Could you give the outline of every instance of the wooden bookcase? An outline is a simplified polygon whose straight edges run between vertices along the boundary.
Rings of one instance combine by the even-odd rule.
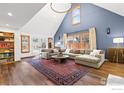
[[[8,64],[14,62],[14,33],[4,32],[0,32],[0,64]]]

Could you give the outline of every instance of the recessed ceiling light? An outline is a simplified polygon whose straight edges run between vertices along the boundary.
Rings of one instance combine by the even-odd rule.
[[[7,28],[9,25],[10,24],[6,24]]]
[[[9,16],[13,16],[13,14],[9,12],[8,14]]]

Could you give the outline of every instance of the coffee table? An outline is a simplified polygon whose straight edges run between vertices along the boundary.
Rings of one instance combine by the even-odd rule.
[[[53,55],[55,56],[51,56],[51,58],[56,60],[58,60],[56,61],[60,63],[65,62],[66,59],[70,57],[67,55],[60,55],[62,56],[58,55]]]

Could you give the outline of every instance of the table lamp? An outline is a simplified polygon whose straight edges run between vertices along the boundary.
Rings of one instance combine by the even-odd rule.
[[[114,55],[113,62],[115,59],[118,64],[119,58],[119,52],[118,48],[122,47],[119,45],[122,43],[124,43],[124,38],[120,37],[115,37],[117,38],[113,38],[113,43],[117,44],[116,49]]]
[[[124,38],[120,37],[115,37],[117,38],[113,38],[113,43],[117,44],[116,48],[117,46],[117,48],[122,46],[119,45],[122,43],[124,43]]]

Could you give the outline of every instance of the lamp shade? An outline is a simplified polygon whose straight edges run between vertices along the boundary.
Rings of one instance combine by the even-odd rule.
[[[121,38],[113,38],[113,43],[124,43],[124,38],[120,37]]]

